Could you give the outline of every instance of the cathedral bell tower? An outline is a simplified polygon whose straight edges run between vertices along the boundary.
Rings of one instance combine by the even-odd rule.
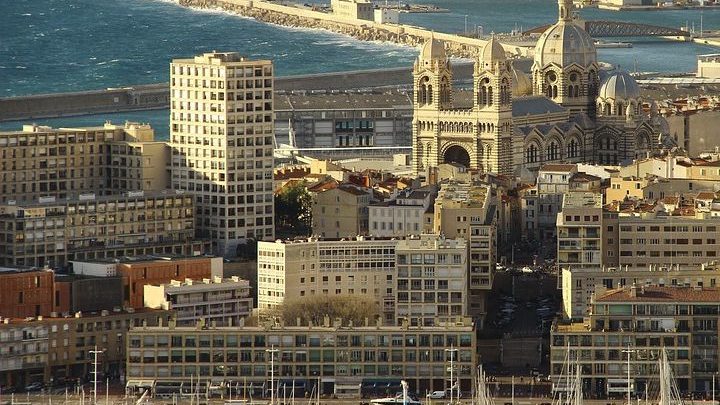
[[[482,49],[475,64],[474,79],[474,109],[477,115],[477,146],[479,166],[486,172],[505,174],[512,174],[515,166],[513,162],[512,149],[512,106],[513,72],[511,63],[507,58],[504,48],[497,39],[493,36]]]
[[[413,125],[413,166],[416,172],[421,172],[427,168],[436,166],[438,159],[439,120],[441,111],[451,109],[453,101],[452,96],[452,70],[442,41],[432,38],[423,45],[421,53],[415,63],[413,71],[414,92],[413,97],[414,112]]]

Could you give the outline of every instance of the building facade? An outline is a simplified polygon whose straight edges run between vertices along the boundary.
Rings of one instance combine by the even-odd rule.
[[[470,392],[477,362],[475,353],[476,341],[473,325],[466,319],[452,325],[419,328],[406,326],[348,326],[337,320],[335,326],[278,326],[227,328],[210,328],[200,331],[196,328],[174,327],[171,323],[169,328],[134,328],[130,333],[127,345],[127,379],[154,380],[156,385],[165,382],[188,382],[198,375],[211,377],[218,384],[222,382],[250,390],[260,387],[269,396],[271,369],[271,358],[276,385],[284,383],[305,388],[295,395],[303,396],[319,383],[314,395],[333,395],[338,384],[368,387],[399,387],[400,380],[407,380],[411,393],[448,389],[450,355],[462,392]],[[395,395],[382,388],[376,395]]]
[[[198,281],[187,279],[183,281],[173,280],[168,284],[144,286],[144,303],[147,308],[171,310],[175,311],[176,326],[196,326],[201,319],[206,325],[229,326],[235,326],[242,325],[246,317],[250,315],[253,308],[253,298],[250,291],[250,284],[248,280],[242,280],[237,277],[226,278],[214,277],[210,279],[205,279]]]
[[[23,318],[41,316],[49,316],[51,312],[55,311],[54,299],[55,291],[54,271],[47,269],[8,267],[0,267],[0,284],[4,287],[0,296],[0,317],[15,318]]]
[[[49,328],[47,324],[40,322],[29,322],[0,317],[0,384],[3,388],[10,387],[20,387],[36,381],[45,381],[45,370],[48,360],[48,342]]]
[[[368,207],[371,201],[372,191],[349,184],[344,184],[337,187],[313,193],[312,212],[312,226],[313,234],[321,237],[334,238],[350,238],[368,233]]]
[[[384,316],[385,322],[394,323],[395,300],[396,250],[397,240],[378,238],[357,237],[352,239],[340,240],[311,238],[306,240],[290,241],[262,242],[258,243],[258,309],[263,310],[273,308],[281,304],[286,300],[291,301],[305,296],[318,295],[359,295],[375,299]]]
[[[0,265],[36,266],[61,267],[74,260],[98,259],[118,256],[157,253],[191,254],[195,252],[199,254],[205,251],[202,241],[194,241],[194,204],[191,196],[185,193],[164,191],[155,193],[129,192],[122,195],[98,196],[91,194],[83,194],[76,198],[65,200],[57,200],[51,196],[34,203],[0,205],[0,234],[5,243],[0,244]]]
[[[196,200],[196,226],[198,236],[212,239],[219,254],[234,256],[239,243],[249,239],[274,239],[273,174],[274,123],[273,106],[273,67],[271,62],[263,60],[252,61],[234,53],[207,53],[191,59],[176,59],[171,64],[171,127],[170,144],[172,151],[172,189],[188,191]]]
[[[467,316],[469,311],[468,298],[468,265],[467,260],[468,250],[467,243],[463,238],[449,239],[436,235],[422,235],[415,237],[410,237],[399,241],[396,248],[397,262],[395,318],[397,325],[401,325],[406,318],[411,326],[431,326],[450,323],[459,317]]]
[[[385,202],[371,204],[368,208],[368,233],[373,236],[384,237],[402,237],[408,235],[416,235],[424,232],[425,224],[425,214],[432,210],[438,189],[434,186],[426,186],[421,188],[401,190],[395,198]]]
[[[658,364],[663,348],[668,352],[668,357],[681,393],[707,393],[711,391],[713,376],[718,372],[717,329],[720,294],[717,288],[700,287],[642,286],[631,286],[602,293],[594,299],[588,322],[554,325],[551,334],[551,375],[554,381],[559,381],[566,358],[577,359],[582,369],[583,390],[586,394],[605,398],[609,396],[622,397],[626,391],[629,382],[634,395],[644,395],[646,387],[656,384],[659,373]],[[628,361],[632,380],[628,382]]]
[[[331,0],[331,6],[334,14],[339,17],[343,18],[356,20],[359,19],[363,20],[374,21],[374,5],[372,1],[366,0]]]

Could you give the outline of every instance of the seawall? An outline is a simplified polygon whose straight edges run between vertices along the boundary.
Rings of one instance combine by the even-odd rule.
[[[445,42],[448,53],[453,57],[474,58],[477,52],[486,42],[485,40],[438,32],[433,32],[429,30],[409,25],[399,24],[377,23],[373,21],[343,18],[334,14],[259,0],[178,0],[179,5],[187,7],[220,9],[264,22],[284,26],[322,29],[350,36],[361,40],[391,42],[403,45],[417,46],[423,43],[432,36],[437,39]],[[514,53],[526,54],[526,50],[516,45],[504,44],[507,50]]]
[[[159,84],[141,85],[101,90],[65,93],[45,94],[4,98],[0,98],[0,121],[13,121],[118,112],[164,109],[169,107],[169,93],[168,82]],[[412,73],[409,67],[398,68],[313,74],[295,76],[277,77],[274,82],[275,91],[326,90],[326,91],[405,86],[412,85]],[[459,80],[472,78],[472,63],[459,63],[454,66],[454,77]]]

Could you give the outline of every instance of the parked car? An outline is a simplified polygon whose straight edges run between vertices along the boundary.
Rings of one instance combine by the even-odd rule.
[[[24,387],[25,391],[31,392],[35,391],[39,391],[43,389],[43,383],[41,382],[36,381],[29,384]]]
[[[446,395],[446,392],[444,391],[434,391],[432,392],[427,394],[427,398],[432,399],[444,399]]]

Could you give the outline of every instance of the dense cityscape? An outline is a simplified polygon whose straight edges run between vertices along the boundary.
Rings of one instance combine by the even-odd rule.
[[[206,44],[201,51],[167,59],[168,82],[0,98],[0,367],[0,404],[144,404],[282,404],[307,403],[536,405],[716,403],[720,328],[720,54],[695,54],[695,73],[634,72],[601,59],[598,49],[633,49],[633,37],[720,47],[720,5],[712,1],[546,1],[557,17],[536,28],[494,34],[468,23],[452,34],[401,22],[405,14],[440,15],[453,12],[451,2],[395,4],[365,0],[332,0],[330,4],[250,0],[179,0],[173,7],[238,15],[278,26],[325,30],[362,41],[380,41],[415,50],[412,65],[280,76],[274,59]],[[579,12],[590,7],[617,13],[696,12],[709,16],[709,29],[655,25],[636,21],[582,20]],[[167,129],[117,114],[164,114]],[[44,124],[74,118],[98,120],[92,125]]]

